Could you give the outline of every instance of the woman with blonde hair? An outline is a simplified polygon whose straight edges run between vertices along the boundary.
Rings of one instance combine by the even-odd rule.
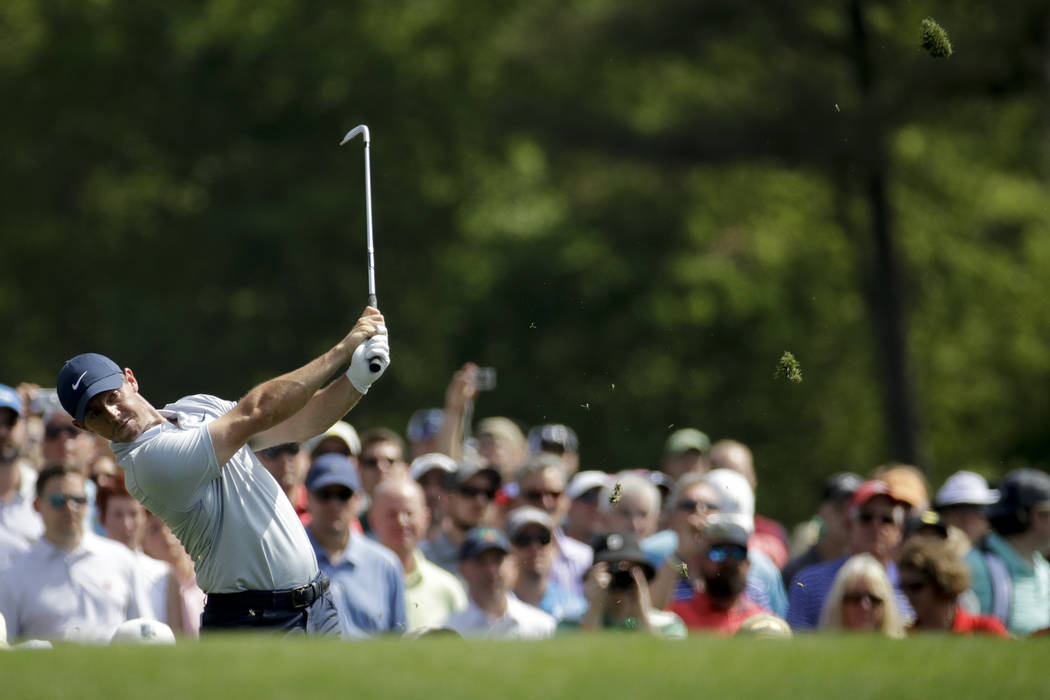
[[[821,629],[876,632],[889,637],[899,638],[905,635],[895,599],[893,588],[883,567],[874,557],[866,553],[851,556],[838,572],[823,606],[819,623]]]

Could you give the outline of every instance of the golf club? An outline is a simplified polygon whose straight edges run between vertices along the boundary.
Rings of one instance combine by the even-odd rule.
[[[363,134],[364,146],[365,180],[367,264],[368,278],[368,305],[378,310],[378,305],[376,293],[374,253],[371,195],[370,160],[370,133],[368,127],[362,124],[355,127],[346,134],[339,145],[342,146],[359,134]],[[376,362],[370,361],[369,366],[372,372],[380,371],[380,365]]]

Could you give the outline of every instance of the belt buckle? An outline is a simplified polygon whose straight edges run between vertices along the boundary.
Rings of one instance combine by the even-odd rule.
[[[309,584],[292,590],[291,593],[292,606],[296,609],[300,609],[308,607],[316,596],[311,597],[309,594],[313,589],[313,584]]]

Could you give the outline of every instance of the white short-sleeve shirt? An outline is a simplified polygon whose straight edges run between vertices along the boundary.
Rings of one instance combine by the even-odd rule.
[[[138,568],[131,551],[122,545],[86,532],[79,546],[69,553],[41,537],[27,552],[14,556],[9,567],[0,577],[0,611],[6,619],[9,639],[31,638],[93,643],[108,643],[113,633],[122,622],[137,617],[153,617],[154,613],[138,576]]]
[[[507,594],[507,609],[501,618],[491,618],[471,600],[467,609],[452,614],[444,625],[456,631],[466,638],[494,638],[524,640],[534,640],[550,638],[555,634],[556,622],[553,617],[536,607],[526,604],[511,594]]]
[[[147,430],[130,443],[110,443],[119,465],[125,472],[128,491],[169,526],[194,560],[198,585],[207,593],[226,593],[247,590],[281,590],[305,585],[319,572],[316,557],[297,514],[281,488],[246,444],[220,469],[206,425],[231,410],[236,404],[208,395],[192,395],[168,405],[159,412],[168,420]]]

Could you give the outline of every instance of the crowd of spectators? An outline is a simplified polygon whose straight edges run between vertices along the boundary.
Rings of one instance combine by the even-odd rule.
[[[921,470],[902,464],[882,465],[866,475],[829,471],[811,519],[789,530],[755,510],[758,473],[749,447],[730,438],[713,441],[695,427],[673,431],[651,468],[614,472],[591,468],[572,428],[556,423],[525,429],[507,416],[472,420],[477,367],[468,363],[451,378],[443,407],[418,410],[402,435],[385,427],[359,432],[342,420],[308,442],[280,445],[255,453],[295,508],[333,592],[346,639],[441,634],[490,638],[536,639],[608,628],[678,640],[692,634],[787,636],[831,631],[900,637],[929,632],[1020,638],[1045,633],[1050,624],[1050,475],[1030,467],[1009,471],[991,487],[980,474],[960,470],[931,492]],[[172,532],[128,493],[107,442],[78,430],[48,390],[0,385],[0,645],[127,640],[161,643],[197,638],[205,597],[195,582],[194,564]]]

